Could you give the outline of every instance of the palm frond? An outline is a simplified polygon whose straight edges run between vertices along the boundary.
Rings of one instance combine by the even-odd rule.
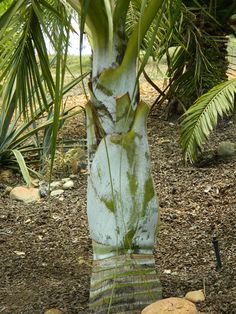
[[[46,108],[47,107],[53,112],[53,108],[54,100],[48,95],[47,101],[47,105],[43,108],[38,107],[33,118],[23,122],[21,114],[16,114],[16,109],[14,97],[13,97],[11,105],[8,109],[8,113],[4,111],[0,112],[0,126],[4,126],[0,135],[0,166],[3,165],[11,168],[18,169],[19,167],[27,184],[30,184],[25,173],[27,172],[25,162],[27,166],[31,163],[38,163],[41,156],[45,152],[50,153],[52,146],[53,114],[51,116],[45,117],[45,113],[47,113]],[[64,121],[73,117],[82,110],[75,111],[75,108],[71,108],[62,112],[59,118],[59,122],[60,126],[63,125]],[[90,73],[88,72],[81,76],[64,86],[63,91],[63,95],[76,85]],[[43,141],[34,142],[34,137],[38,136],[40,132],[44,132]],[[32,153],[37,152],[37,160],[28,159],[30,153],[32,157]],[[19,152],[17,156],[22,155],[22,158],[16,158],[15,151]],[[22,161],[25,156],[25,152],[28,160]],[[2,118],[5,118],[4,123],[2,123]],[[32,169],[28,167],[27,169],[32,172]],[[12,158],[14,154],[15,158]]]
[[[16,149],[12,151],[15,156],[16,159],[19,166],[24,179],[28,186],[32,185],[31,184],[31,178],[29,174],[29,172],[24,159],[20,151]]]
[[[67,29],[71,30],[70,21],[70,14],[72,13],[67,11],[61,1],[54,1],[56,2],[42,0],[36,1],[14,1],[7,11],[0,17],[0,66],[1,70],[0,75],[0,80],[4,82],[3,102],[5,107],[15,93],[16,105],[20,112],[24,113],[25,118],[34,113],[35,108],[34,106],[36,102],[41,108],[47,104],[46,97],[47,99],[48,92],[53,99],[55,96],[56,83],[52,75],[51,68],[46,45],[46,37],[50,40],[51,44],[56,48],[61,33],[60,29],[66,30],[62,33],[67,34]],[[65,46],[67,42],[64,34],[61,52],[65,50]]]
[[[235,110],[235,102],[236,82],[236,78],[217,85],[208,92],[204,94],[188,109],[184,115],[183,114],[184,119],[181,124],[181,131],[180,142],[183,149],[184,157],[185,161],[189,160],[192,161],[196,160],[198,154],[201,150],[203,145],[208,139],[210,134],[214,128],[217,124],[218,118],[224,115],[228,115]]]
[[[71,8],[67,8],[63,1],[29,0],[26,1],[21,0],[12,2],[12,3],[0,17],[0,80],[3,84],[2,103],[0,117],[0,156],[10,155],[13,148],[20,151],[21,145],[26,141],[35,141],[36,145],[40,146],[40,142],[38,136],[38,131],[43,128],[47,128],[54,121],[53,127],[51,127],[51,151],[53,155],[55,149],[57,132],[61,124],[56,121],[64,121],[64,110],[61,105],[64,92],[68,87],[64,87],[65,72],[67,65],[67,54],[69,43],[69,34],[72,29],[71,22]],[[46,36],[57,53],[52,63],[49,59],[46,42]],[[42,124],[37,120],[50,111],[53,112],[53,117],[48,117],[46,123]],[[54,61],[56,63],[55,70],[56,71],[52,72],[52,67]],[[20,166],[19,159],[17,159]]]

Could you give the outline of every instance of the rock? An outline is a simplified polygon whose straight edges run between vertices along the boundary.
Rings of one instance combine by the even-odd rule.
[[[39,185],[39,192],[41,197],[47,197],[48,195],[49,188],[47,183],[45,182],[40,182]]]
[[[26,253],[22,251],[12,251],[17,255],[23,257],[25,257]]]
[[[156,302],[146,307],[141,313],[142,314],[197,314],[197,310],[195,304],[187,300],[180,298],[175,297],[171,297],[171,298],[164,299]]]
[[[60,195],[64,193],[64,190],[60,189],[56,190],[53,190],[50,195],[53,197],[59,196]]]
[[[195,290],[197,291],[192,291],[188,292],[185,296],[185,300],[186,299],[194,303],[196,303],[201,302],[205,300],[205,296],[202,290]]]
[[[63,196],[59,198],[59,201],[64,201],[64,197]]]
[[[60,309],[54,308],[47,310],[46,311],[44,314],[62,314],[63,313]]]
[[[59,181],[54,181],[50,183],[50,189],[53,190],[54,190],[62,185],[63,184]]]
[[[217,149],[217,155],[221,157],[227,157],[231,156],[236,155],[236,144],[229,141],[225,141],[220,143]]]
[[[12,189],[10,193],[10,198],[13,199],[20,201],[22,201],[26,203],[33,202],[40,200],[39,188],[29,188],[25,186],[20,186]]]
[[[63,189],[70,189],[74,187],[74,182],[72,180],[65,182],[63,185]]]
[[[211,191],[212,187],[208,185],[204,190],[205,193],[207,193]]]
[[[171,270],[167,269],[166,269],[162,272],[165,274],[171,274]]]
[[[78,176],[79,175],[73,174],[71,176],[70,174],[70,179],[76,179]]]

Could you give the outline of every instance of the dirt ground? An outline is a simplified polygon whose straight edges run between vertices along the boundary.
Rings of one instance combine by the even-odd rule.
[[[156,266],[161,278],[164,297],[181,296],[192,290],[205,289],[206,300],[196,306],[202,313],[221,314],[236,314],[236,158],[221,160],[214,157],[209,158],[207,152],[214,152],[219,142],[225,140],[235,141],[236,125],[229,121],[222,122],[214,133],[206,147],[202,160],[195,166],[185,166],[182,161],[181,152],[178,142],[179,127],[177,122],[171,123],[160,118],[159,112],[155,111],[150,115],[148,125],[152,159],[152,169],[161,212],[161,223],[155,252]],[[16,186],[22,179],[16,174],[11,178],[1,178],[0,189],[0,314],[43,314],[46,309],[57,307],[67,314],[77,314],[88,313],[89,282],[91,267],[91,242],[89,236],[86,215],[86,173],[77,176],[74,189],[67,192],[64,201],[53,199],[26,205],[11,200],[4,192],[7,185]],[[76,118],[64,129],[64,137],[80,139],[84,134],[81,118]],[[218,238],[223,267],[217,271],[212,242],[214,236]],[[142,89],[144,99],[151,102],[155,97],[154,92],[145,85]],[[76,102],[76,98],[70,101]]]

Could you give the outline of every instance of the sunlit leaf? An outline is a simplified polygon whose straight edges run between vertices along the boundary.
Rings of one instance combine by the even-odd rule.
[[[20,151],[16,149],[14,149],[13,151],[12,149],[13,155],[14,153],[16,159],[19,166],[24,179],[28,186],[31,186],[31,178],[29,174],[28,169],[26,165],[25,161]]]

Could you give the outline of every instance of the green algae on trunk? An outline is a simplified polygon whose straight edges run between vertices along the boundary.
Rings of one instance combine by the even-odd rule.
[[[122,311],[141,310],[143,305],[149,304],[151,295],[154,291],[155,300],[161,296],[160,282],[156,274],[152,253],[154,246],[159,216],[157,200],[154,189],[150,168],[150,157],[147,137],[146,122],[148,107],[143,101],[137,107],[130,131],[121,134],[113,133],[105,136],[99,144],[92,163],[88,180],[88,216],[91,236],[93,240],[93,248],[94,266],[92,272],[90,300],[91,310],[95,313],[108,313],[108,308],[113,313],[122,313],[117,310],[123,308]],[[126,293],[130,300],[130,305],[124,303],[122,299]],[[116,265],[128,266],[127,271]],[[112,272],[105,266],[110,265]],[[145,259],[145,263],[138,263]],[[102,280],[101,275],[107,279]],[[151,267],[147,266],[151,263]],[[97,283],[101,280],[101,284]]]

